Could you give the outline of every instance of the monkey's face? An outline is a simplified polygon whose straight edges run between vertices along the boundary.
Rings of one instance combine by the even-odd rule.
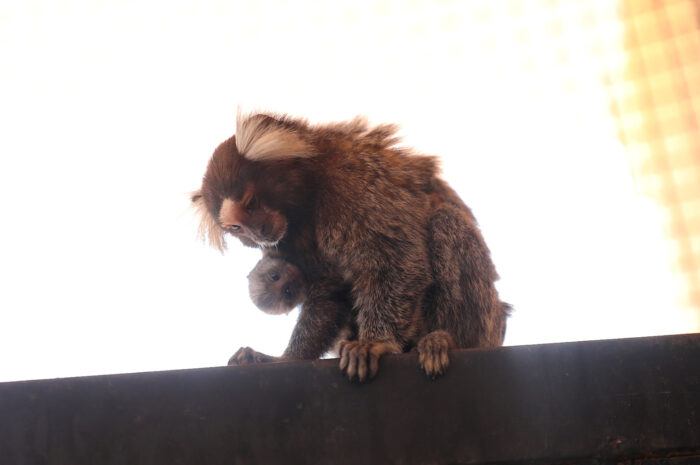
[[[271,247],[277,244],[285,235],[287,226],[287,220],[283,214],[261,203],[255,195],[255,188],[250,184],[241,199],[235,200],[228,197],[224,198],[219,209],[218,220],[220,228],[238,238],[245,245],[253,247]]]
[[[249,281],[249,290],[251,298],[257,307],[269,314],[283,314],[288,313],[305,300],[305,288],[303,278],[300,270],[292,264],[280,259],[266,257],[259,261],[248,277]]]
[[[238,153],[234,136],[220,145],[215,151],[207,167],[201,190],[192,195],[192,201],[202,215],[200,233],[208,236],[211,244],[221,250],[225,248],[225,234],[229,234],[239,239],[244,245],[252,247],[273,247],[287,234],[289,216],[285,212],[294,211],[297,206],[304,203],[302,197],[305,191],[303,187],[304,179],[294,170],[295,160],[284,160],[266,163],[248,160]]]

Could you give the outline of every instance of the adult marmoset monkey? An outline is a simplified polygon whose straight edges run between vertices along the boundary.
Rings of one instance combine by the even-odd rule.
[[[236,236],[246,245],[280,250],[305,273],[316,268],[330,270],[333,281],[348,286],[357,325],[357,340],[340,343],[341,369],[349,376],[363,380],[377,372],[378,358],[388,352],[400,352],[417,343],[426,352],[428,365],[422,361],[427,374],[439,374],[446,365],[446,350],[452,347],[491,347],[501,345],[508,307],[499,300],[493,283],[497,277],[487,248],[472,216],[453,192],[438,177],[435,159],[395,147],[395,127],[387,125],[371,128],[363,121],[312,126],[302,120],[261,114],[239,118],[237,134],[217,147],[208,165],[201,190],[192,197],[202,214],[202,230],[213,245],[223,250],[225,233]],[[313,296],[311,286],[324,290],[313,277],[295,332],[324,334],[331,325],[303,319],[306,310],[318,316],[317,307],[336,308],[328,313],[336,323],[342,311],[324,295]],[[316,350],[302,354],[287,347],[285,357],[314,358]],[[234,359],[241,363],[260,360],[248,352]],[[445,271],[451,278],[443,284],[432,278]],[[449,324],[459,320],[462,329],[455,332]],[[426,327],[434,329],[426,335]]]

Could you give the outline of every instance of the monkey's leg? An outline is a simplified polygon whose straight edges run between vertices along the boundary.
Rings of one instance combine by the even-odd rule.
[[[378,359],[386,353],[401,353],[406,346],[414,342],[422,330],[423,320],[423,297],[429,281],[429,265],[423,256],[413,257],[399,247],[387,247],[382,250],[371,250],[364,259],[357,262],[364,264],[355,274],[353,294],[357,315],[358,341],[344,341],[339,345],[340,369],[350,380],[357,379],[362,382],[375,376],[378,370]],[[392,266],[383,266],[390,262]]]
[[[458,347],[495,347],[501,345],[509,306],[501,302],[494,284],[498,277],[490,257],[490,253],[476,224],[469,215],[453,206],[447,206],[438,210],[431,219],[429,226],[429,245],[433,278],[435,285],[432,299],[426,309],[426,319],[428,330],[443,329],[449,331]]]
[[[386,278],[373,280],[374,289],[368,288],[370,295],[379,297],[378,301],[364,300],[368,304],[363,308],[359,309],[357,317],[357,341],[342,340],[337,347],[340,359],[339,366],[341,370],[351,380],[356,379],[363,382],[374,377],[378,370],[380,357],[387,353],[401,353],[403,348],[415,338],[422,324],[422,299],[407,292],[403,293],[404,289],[396,289],[390,284],[401,281]],[[392,305],[385,304],[390,301]]]
[[[441,330],[436,330],[426,335],[418,341],[417,349],[419,356],[419,363],[427,375],[433,379],[443,374],[449,366],[449,358],[448,351],[454,348],[455,344],[453,338],[447,331]]]

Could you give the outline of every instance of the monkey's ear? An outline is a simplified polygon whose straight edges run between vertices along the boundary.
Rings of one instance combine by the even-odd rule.
[[[301,136],[307,127],[303,122],[286,119],[279,119],[265,114],[243,115],[239,112],[237,119],[237,128],[235,138],[237,150],[243,157],[253,161],[268,161],[292,158],[307,158],[315,155],[314,147]]]
[[[198,229],[198,235],[201,239],[206,241],[208,239],[209,244],[223,253],[226,248],[226,244],[224,235],[224,231],[220,228],[218,223],[206,207],[200,190],[191,193],[190,198],[193,206],[196,212],[200,217],[200,223]]]

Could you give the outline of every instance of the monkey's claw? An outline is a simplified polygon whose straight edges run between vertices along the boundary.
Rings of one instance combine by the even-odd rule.
[[[454,347],[454,342],[450,334],[445,331],[440,330],[429,333],[418,342],[417,348],[419,355],[419,363],[427,375],[433,379],[445,373],[449,365],[449,360],[448,351]]]
[[[339,343],[338,350],[340,358],[339,366],[342,372],[346,374],[349,380],[358,379],[361,383],[372,378],[377,374],[379,358],[385,353],[389,351],[388,345],[380,342],[350,341],[344,340]]]
[[[267,355],[256,351],[249,347],[241,347],[229,358],[228,363],[229,366],[245,365],[275,361],[279,360],[279,358]]]

